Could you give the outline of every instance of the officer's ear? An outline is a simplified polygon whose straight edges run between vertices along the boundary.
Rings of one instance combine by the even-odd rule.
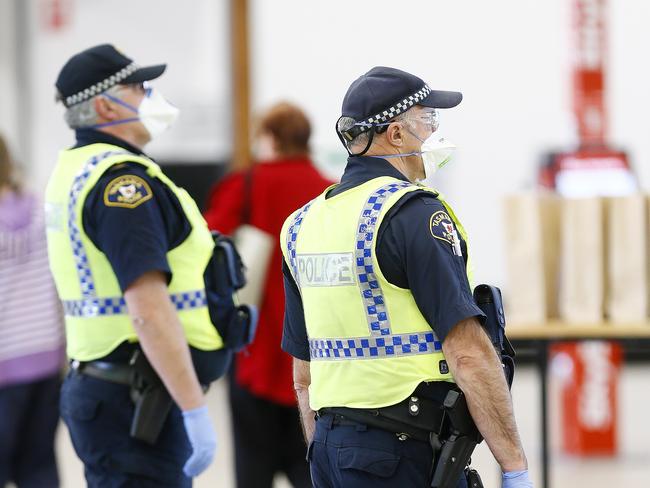
[[[394,146],[399,147],[403,146],[404,142],[405,134],[405,128],[402,122],[394,122],[389,125],[386,131],[386,138],[389,143]]]
[[[103,96],[99,95],[94,98],[94,107],[97,114],[100,118],[106,120],[111,121],[119,119],[120,117],[117,111],[114,103],[107,98]]]

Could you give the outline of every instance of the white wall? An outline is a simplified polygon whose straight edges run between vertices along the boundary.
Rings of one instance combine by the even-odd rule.
[[[346,159],[333,130],[345,90],[354,79],[374,65],[390,65],[414,72],[435,88],[463,91],[465,97],[461,106],[443,113],[440,133],[460,146],[454,162],[437,175],[437,185],[458,210],[472,236],[477,281],[489,281],[505,287],[503,227],[500,204],[503,194],[533,187],[540,154],[553,149],[573,147],[576,141],[570,109],[571,0],[354,0],[305,1],[301,0],[251,0],[251,41],[253,109],[258,110],[283,97],[303,105],[315,124],[314,144],[319,162],[335,175],[341,173]],[[73,53],[100,42],[113,42],[142,64],[168,61],[170,67],[158,85],[183,110],[179,124],[150,148],[152,155],[169,159],[225,159],[231,149],[229,32],[228,1],[192,0],[181,2],[146,0],[91,0],[62,2],[73,7],[70,25],[62,31],[50,31],[43,22],[43,7],[48,0],[22,0],[29,4],[30,23],[24,37],[29,40],[30,98],[29,148],[19,148],[29,157],[34,185],[44,185],[57,150],[72,142],[72,134],[61,121],[62,108],[53,104],[54,80],[62,64]],[[650,3],[638,0],[610,0],[609,32],[610,60],[608,91],[611,142],[628,150],[646,190],[650,181],[650,145],[648,115],[650,107],[650,61],[643,49],[650,44]],[[10,0],[0,0],[0,94],[11,88],[12,49],[6,44],[12,24]],[[23,104],[5,96],[0,101],[0,127],[15,139],[15,113]]]
[[[74,134],[63,124],[63,106],[54,102],[54,83],[61,67],[73,54],[97,44],[110,42],[141,65],[168,63],[167,71],[156,83],[168,99],[181,108],[181,115],[177,123],[167,134],[146,148],[151,155],[167,159],[200,160],[214,160],[225,158],[230,152],[230,88],[227,3],[222,1],[196,0],[181,2],[146,0],[90,0],[63,2],[71,7],[68,26],[59,30],[52,30],[44,20],[47,1],[23,0],[29,2],[29,38],[31,42],[29,66],[32,74],[32,118],[29,137],[33,143],[31,167],[36,186],[44,186],[58,150],[72,143]]]
[[[315,121],[315,145],[322,162],[341,170],[346,158],[333,130],[346,89],[354,79],[375,65],[387,65],[410,71],[425,79],[433,88],[463,91],[465,99],[459,107],[442,113],[440,132],[460,147],[453,163],[437,174],[437,185],[457,208],[472,237],[477,282],[488,281],[504,286],[507,245],[502,236],[504,225],[500,204],[503,194],[535,186],[537,164],[542,153],[556,148],[572,148],[576,143],[570,106],[571,0],[400,0],[306,2],[299,0],[252,0],[254,107],[260,108],[281,97],[302,104]],[[650,2],[610,0],[610,60],[609,94],[612,142],[628,150],[646,188],[650,183],[650,168],[641,162],[650,162],[647,114],[650,104],[650,65],[644,48],[650,44]]]
[[[17,160],[22,156],[18,152],[18,139],[19,135],[16,108],[16,84],[17,80],[15,74],[16,65],[15,58],[15,20],[14,1],[0,0],[0,133],[6,140]]]

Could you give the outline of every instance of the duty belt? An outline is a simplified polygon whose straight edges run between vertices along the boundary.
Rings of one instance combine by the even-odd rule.
[[[79,374],[81,374],[114,383],[130,386],[134,386],[135,380],[136,368],[132,365],[128,363],[116,363],[104,361],[96,361],[83,362],[76,360],[70,360],[70,368]],[[210,384],[201,384],[201,390],[205,393],[210,389]]]
[[[442,405],[429,399],[413,395],[399,403],[391,406],[374,409],[362,409],[342,407],[327,407],[319,410],[317,416],[321,417],[330,414],[334,416],[333,425],[345,425],[347,420],[395,433],[402,440],[411,438],[425,442],[429,442],[431,433],[437,434],[441,432],[444,416]]]
[[[131,365],[127,363],[115,363],[103,361],[97,361],[81,362],[73,359],[70,363],[71,369],[80,374],[111,382],[130,386],[133,384],[134,378],[135,368]]]

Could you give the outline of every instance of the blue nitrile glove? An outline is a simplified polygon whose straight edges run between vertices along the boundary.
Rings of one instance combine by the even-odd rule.
[[[531,479],[530,481],[528,470],[520,471],[504,472],[502,475],[502,488],[534,488]]]
[[[198,408],[182,412],[186,432],[193,450],[192,454],[186,462],[183,469],[186,476],[191,477],[197,476],[205,470],[211,463],[214,457],[217,446],[217,442],[216,433],[209,415],[207,406],[203,406]]]

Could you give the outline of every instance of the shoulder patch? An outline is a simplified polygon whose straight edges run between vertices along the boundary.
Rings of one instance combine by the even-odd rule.
[[[455,256],[462,256],[460,240],[456,227],[449,215],[444,211],[437,211],[431,215],[429,229],[433,237],[442,241],[449,243],[452,247],[452,251]]]
[[[142,177],[131,174],[129,175],[122,175],[111,180],[106,187],[103,200],[105,205],[109,207],[119,207],[132,209],[151,199],[153,195],[149,185]]]

